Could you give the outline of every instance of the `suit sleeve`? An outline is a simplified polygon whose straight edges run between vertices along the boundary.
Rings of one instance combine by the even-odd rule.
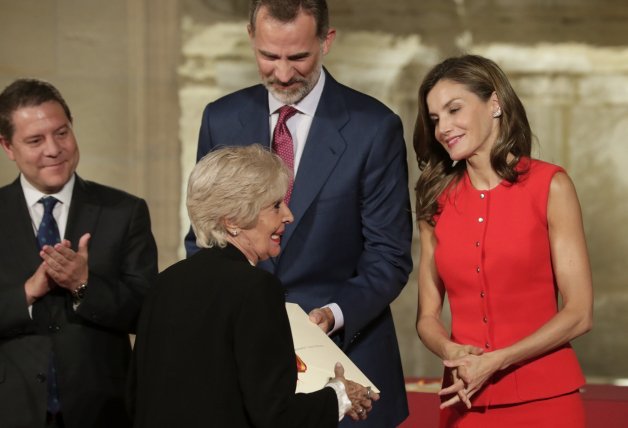
[[[393,300],[399,295],[406,283],[412,267],[411,251],[412,231],[412,221],[408,190],[408,178],[406,152],[401,121],[397,115],[390,113],[379,120],[360,183],[360,196],[363,248],[354,277],[348,280],[347,286],[339,287],[334,301],[342,308],[345,323],[344,328],[344,348],[348,346],[355,335],[386,309]]]
[[[199,134],[196,163],[212,149],[212,142],[210,134],[210,123],[209,115],[210,104],[204,110]],[[191,227],[190,228],[184,239],[184,244],[186,251],[186,256],[189,257],[200,250],[196,244],[196,237],[194,232]]]
[[[254,426],[266,428],[313,428],[338,427],[338,408],[336,395],[332,388],[324,388],[311,394],[295,394],[296,380],[296,364],[294,348],[284,301],[282,288],[278,280],[269,275],[264,275],[267,280],[251,286],[249,294],[244,297],[241,308],[234,325],[235,347],[239,380],[246,408]]]
[[[35,326],[29,314],[23,283],[14,286],[11,284],[0,284],[0,338],[5,339],[29,333],[34,332]]]
[[[25,283],[37,268],[41,261],[37,255],[36,260],[29,261],[27,254],[31,250],[35,255],[36,249],[31,221],[18,178],[10,185],[1,189],[0,196],[0,235],[5,244],[0,257],[0,340],[34,332],[36,327],[29,314],[25,290]]]
[[[148,208],[145,201],[136,198],[129,215],[130,217],[121,243],[116,247],[122,249],[122,254],[107,254],[120,264],[116,274],[99,275],[90,269],[86,294],[76,311],[78,315],[98,325],[131,333],[135,331],[135,325],[145,295],[157,274],[157,250],[154,238],[151,231],[151,224]]]

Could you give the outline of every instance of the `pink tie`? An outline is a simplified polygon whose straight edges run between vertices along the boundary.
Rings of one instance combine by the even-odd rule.
[[[287,120],[298,112],[294,107],[285,105],[279,109],[279,117],[273,133],[272,149],[284,162],[288,167],[291,173],[289,186],[284,199],[285,203],[289,203],[293,187],[294,175],[294,154],[292,137],[286,125]]]

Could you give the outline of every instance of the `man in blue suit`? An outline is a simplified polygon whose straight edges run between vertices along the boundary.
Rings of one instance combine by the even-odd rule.
[[[281,106],[290,105],[299,111],[286,122],[293,144],[295,181],[289,205],[294,215],[294,223],[288,226],[282,238],[283,251],[278,258],[266,262],[261,266],[279,276],[286,289],[286,300],[300,304],[310,314],[310,318],[326,331],[381,391],[381,398],[361,426],[383,428],[398,426],[407,416],[408,411],[399,351],[389,304],[399,295],[412,268],[410,250],[412,226],[408,193],[406,153],[400,118],[377,100],[340,84],[322,67],[322,58],[330,49],[336,33],[329,25],[327,6],[325,0],[252,0],[248,31],[263,84],[240,90],[209,104],[204,111],[199,138],[198,159],[214,148],[225,145],[270,144]],[[194,237],[191,233],[185,238],[188,254],[195,252]],[[342,426],[351,426],[352,421],[343,421]]]

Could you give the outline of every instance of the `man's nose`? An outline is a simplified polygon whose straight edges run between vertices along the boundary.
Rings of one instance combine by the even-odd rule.
[[[279,82],[283,83],[287,83],[291,81],[294,75],[294,69],[289,61],[282,60],[277,62],[275,69],[275,77]]]
[[[44,154],[47,156],[57,156],[61,151],[60,144],[56,140],[54,135],[49,135],[45,137],[44,148]]]

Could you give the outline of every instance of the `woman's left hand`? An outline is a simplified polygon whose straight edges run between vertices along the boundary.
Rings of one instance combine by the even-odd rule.
[[[443,361],[456,361],[468,355],[474,355],[478,356],[483,354],[484,349],[479,347],[468,344],[463,344],[451,343],[446,349]],[[470,397],[465,390],[465,383],[463,379],[461,379],[458,373],[459,369],[454,367],[451,371],[452,381],[452,385],[448,388],[446,390],[456,394],[460,400],[455,402],[463,402],[467,408],[471,407]]]
[[[501,368],[502,363],[498,351],[479,355],[474,355],[470,354],[454,360],[444,360],[443,363],[446,367],[452,368],[457,378],[455,382],[450,386],[439,391],[439,395],[457,394],[455,396],[441,404],[440,408],[445,408],[462,401],[461,396],[466,397],[465,404],[467,408],[471,408],[470,398],[481,389],[491,376]]]

